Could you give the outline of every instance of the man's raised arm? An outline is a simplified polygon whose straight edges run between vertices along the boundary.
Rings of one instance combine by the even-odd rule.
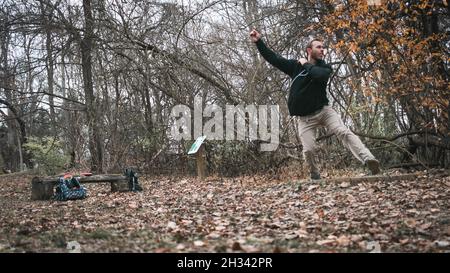
[[[255,29],[250,32],[250,37],[251,41],[255,43],[260,53],[264,58],[268,62],[280,70],[292,77],[294,76],[293,74],[297,65],[297,60],[289,60],[280,56],[265,45],[261,38],[261,34]]]

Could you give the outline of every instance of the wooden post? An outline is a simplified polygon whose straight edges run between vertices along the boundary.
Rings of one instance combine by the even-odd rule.
[[[201,145],[201,146],[196,154],[197,164],[197,171],[198,177],[202,180],[204,180],[206,177],[206,155],[204,145]]]
[[[197,174],[200,179],[203,180],[206,178],[206,169],[207,171],[206,164],[206,154],[205,150],[204,143],[203,143],[206,138],[206,136],[201,136],[196,139],[196,140],[192,145],[189,151],[188,150],[188,155],[194,155],[194,153],[196,157],[197,169]]]

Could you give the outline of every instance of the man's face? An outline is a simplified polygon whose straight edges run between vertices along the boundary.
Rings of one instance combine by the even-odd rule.
[[[312,46],[312,48],[308,48],[307,50],[311,57],[312,58],[316,60],[321,60],[324,58],[325,54],[323,43],[319,41],[313,41]]]

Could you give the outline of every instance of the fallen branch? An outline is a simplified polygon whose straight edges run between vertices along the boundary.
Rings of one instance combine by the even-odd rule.
[[[376,136],[363,133],[352,130],[351,130],[355,135],[371,139],[380,140],[385,140],[391,142],[396,140],[400,138],[412,135],[432,134],[431,132],[423,131],[419,131],[407,132],[399,134],[395,136],[390,137],[384,136]],[[331,137],[335,134],[328,134],[317,138],[316,141],[320,141]]]
[[[408,168],[413,167],[422,166],[422,164],[417,162],[411,162],[409,163],[401,163],[392,165],[387,167],[387,169],[404,168]],[[438,164],[426,164],[426,165],[428,168],[433,167],[437,167],[440,165]]]
[[[316,185],[321,182],[328,183],[343,183],[347,182],[352,186],[360,183],[369,182],[377,182],[381,181],[386,182],[398,181],[407,180],[415,180],[418,176],[423,174],[417,173],[408,173],[410,174],[390,175],[377,175],[373,176],[353,177],[344,177],[325,179],[317,180],[313,181],[309,180],[306,180],[306,184],[312,184]]]

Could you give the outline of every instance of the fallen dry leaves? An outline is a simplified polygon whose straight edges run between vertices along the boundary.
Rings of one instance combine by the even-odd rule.
[[[277,181],[263,176],[232,178],[212,178],[202,181],[192,178],[154,177],[141,177],[144,193],[111,193],[109,184],[87,184],[89,198],[83,200],[63,202],[30,200],[30,176],[15,176],[0,177],[0,252],[67,252],[67,243],[74,241],[80,243],[82,252],[405,252],[450,252],[450,180],[448,176],[428,176],[422,175],[415,180],[405,181],[361,183],[354,185],[347,182],[335,183],[288,181]]]

